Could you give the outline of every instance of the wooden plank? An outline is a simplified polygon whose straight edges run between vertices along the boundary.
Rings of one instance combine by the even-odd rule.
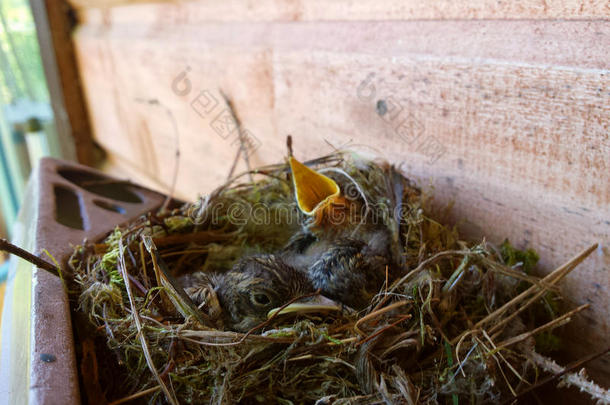
[[[6,404],[29,403],[31,359],[30,352],[32,341],[31,331],[32,317],[32,278],[35,271],[35,266],[19,257],[12,257],[6,282],[6,287],[2,311],[2,324],[0,340],[2,357],[0,355],[0,397],[5,398]],[[35,251],[35,239],[30,236],[35,234],[37,216],[35,207],[36,201],[34,187],[30,184],[26,190],[22,212],[13,228],[13,243],[29,251]]]
[[[188,199],[209,191],[225,179],[237,148],[237,135],[218,124],[224,108],[217,90],[221,89],[231,97],[256,149],[250,157],[254,165],[279,161],[285,156],[285,134],[294,135],[296,156],[307,159],[332,150],[330,146],[358,145],[397,164],[424,186],[433,185],[438,205],[455,202],[453,220],[469,219],[460,226],[466,235],[498,241],[507,236],[519,247],[532,246],[541,252],[543,270],[548,271],[595,241],[601,244],[600,250],[567,280],[566,293],[577,303],[592,302],[592,309],[572,325],[573,356],[602,347],[609,336],[609,296],[603,292],[610,284],[610,183],[607,179],[610,165],[610,91],[608,87],[610,28],[604,21],[457,21],[262,23],[192,23],[198,19],[170,19],[162,26],[144,17],[141,23],[110,19],[81,27],[74,37],[97,141],[109,151],[111,168],[167,192],[174,164],[174,146],[179,142],[181,154],[177,196]],[[595,365],[609,380],[610,364],[602,358]],[[172,120],[177,123],[178,135],[174,132]]]
[[[198,61],[199,56],[187,54],[189,50],[200,52],[218,49],[241,49],[285,51],[297,50],[349,54],[377,55],[381,57],[399,57],[407,55],[444,58],[450,57],[463,59],[468,62],[491,62],[557,66],[596,69],[608,69],[607,49],[610,41],[610,22],[600,21],[453,21],[369,22],[350,23],[344,22],[276,23],[225,23],[209,22],[203,27],[195,23],[174,22],[159,26],[149,22],[135,20],[118,22],[104,21],[80,26],[76,41],[108,39],[107,49],[116,52],[121,52],[129,47],[146,47],[148,52],[179,54],[182,61]],[[139,43],[128,45],[114,45],[126,38],[135,39]],[[163,46],[173,48],[163,51],[156,51]],[[103,59],[102,63],[111,63]]]
[[[33,15],[36,25],[39,44],[56,125],[62,156],[67,159],[76,159],[83,164],[90,165],[94,164],[92,136],[82,92],[71,37],[74,21],[71,9],[65,0],[54,1],[50,0],[30,0]]]
[[[299,129],[294,117],[303,117],[305,122],[350,126],[349,133],[385,131],[389,140],[384,146],[390,146],[393,127],[377,117],[369,102],[387,97],[414,111],[414,119],[423,120],[428,133],[441,131],[451,149],[459,148],[467,162],[452,162],[453,170],[464,164],[469,172],[478,168],[480,175],[504,176],[523,185],[533,181],[555,193],[569,194],[577,186],[576,199],[598,198],[597,204],[608,203],[609,185],[603,181],[596,193],[586,194],[587,187],[556,178],[544,179],[530,169],[543,170],[549,165],[555,175],[577,170],[572,179],[588,179],[590,190],[606,165],[608,96],[605,72],[608,56],[602,51],[608,44],[609,24],[584,22],[538,23],[514,22],[481,22],[469,31],[462,22],[454,22],[458,26],[447,30],[440,21],[407,23],[359,23],[346,28],[343,24],[272,25],[258,24],[242,26],[239,35],[227,35],[237,30],[235,26],[178,27],[158,33],[140,27],[122,26],[98,32],[96,27],[81,28],[77,36],[81,53],[80,64],[87,79],[87,86],[99,140],[119,155],[137,154],[134,165],[146,165],[154,178],[159,170],[169,171],[166,163],[160,170],[154,153],[155,143],[165,142],[157,148],[167,158],[167,147],[174,145],[172,123],[162,107],[145,101],[155,98],[171,109],[191,148],[183,154],[183,160],[192,159],[188,154],[205,153],[208,147],[229,163],[232,157],[231,142],[219,144],[206,140],[215,134],[206,120],[191,106],[201,91],[222,88],[233,95],[244,119],[257,135],[270,132],[281,136]],[[172,80],[187,68],[192,88],[189,95],[177,96],[172,89]],[[478,146],[470,153],[471,144],[463,144],[451,133],[467,131],[476,140],[498,137],[496,144]],[[376,86],[378,99],[362,101],[357,88],[372,74],[377,75],[366,86]],[[375,48],[376,31],[389,31],[403,42],[389,40]],[[491,161],[500,151],[521,157],[499,165]],[[291,87],[301,85],[293,100],[276,105],[278,99],[285,100]],[[502,32],[526,32],[509,42],[503,40]],[[457,43],[477,43],[489,37],[481,48],[458,47]],[[594,152],[592,161],[579,145],[586,141]],[[317,105],[325,105],[325,110],[304,117],[300,111],[310,112]],[[278,126],[275,116],[285,116],[290,121]],[[136,135],[117,138],[121,131]],[[456,40],[444,39],[450,30]],[[190,139],[192,133],[200,133],[199,139]],[[418,42],[421,33],[429,39]],[[478,158],[476,166],[467,159]],[[442,56],[452,48],[453,55]],[[348,123],[341,123],[349,112]],[[576,160],[575,168],[566,163]],[[299,98],[300,92],[312,96]],[[345,110],[352,103],[354,111]],[[158,61],[146,66],[148,60]],[[580,150],[581,156],[571,156]]]
[[[112,21],[136,18],[162,24],[170,20],[192,23],[215,21],[311,21],[330,20],[351,21],[439,19],[582,19],[607,18],[610,14],[610,7],[606,0],[547,0],[543,1],[527,0],[512,1],[474,0],[467,2],[459,2],[448,0],[439,0],[432,2],[412,0],[360,0],[356,2],[348,0],[261,0],[254,2],[242,0],[155,1],[137,0],[70,0],[73,5],[81,10],[103,9],[106,16],[110,16]]]

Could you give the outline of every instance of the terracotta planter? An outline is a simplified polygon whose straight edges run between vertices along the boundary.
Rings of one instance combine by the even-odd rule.
[[[2,322],[0,369],[0,398],[11,404],[80,404],[79,384],[69,304],[65,290],[60,279],[19,259],[13,258],[10,266]],[[15,231],[14,243],[40,255],[45,249],[64,267],[72,251],[72,245],[80,244],[84,239],[95,240],[102,237],[116,226],[160,206],[165,198],[158,193],[127,183],[113,180],[87,167],[52,159],[45,158],[31,178]]]

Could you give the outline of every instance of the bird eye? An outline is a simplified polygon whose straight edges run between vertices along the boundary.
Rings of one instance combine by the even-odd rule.
[[[253,293],[251,297],[254,303],[258,305],[265,306],[271,303],[271,301],[269,297],[264,293]]]

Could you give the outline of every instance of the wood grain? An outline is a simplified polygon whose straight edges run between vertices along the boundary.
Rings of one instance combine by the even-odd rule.
[[[90,165],[94,164],[92,136],[76,64],[73,44],[70,36],[75,21],[71,17],[69,4],[64,0],[31,0],[32,13],[35,21],[44,69],[55,119],[62,157],[72,160],[76,159],[80,163]]]
[[[175,162],[173,151],[179,143],[181,155],[176,195],[188,199],[209,191],[225,179],[237,149],[237,134],[217,125],[224,109],[218,89],[231,97],[254,146],[261,146],[250,156],[254,165],[281,161],[285,155],[285,135],[294,135],[296,156],[303,159],[329,152],[333,147],[352,146],[390,160],[425,187],[432,187],[439,207],[454,201],[453,217],[467,236],[501,242],[506,236],[519,247],[532,246],[540,251],[542,271],[548,271],[596,241],[601,248],[565,281],[566,294],[577,304],[591,302],[592,308],[572,323],[569,346],[574,357],[609,344],[610,232],[610,91],[608,79],[610,27],[606,21],[509,21],[223,22],[200,24],[207,12],[205,7],[181,5],[138,6],[129,13],[124,10],[101,12],[102,20],[91,13],[74,37],[97,141],[110,153],[107,170],[128,175],[162,191],[168,191]],[[610,383],[610,362],[602,358],[593,365],[596,376]]]
[[[350,0],[260,0],[255,2],[243,0],[226,0],[222,1],[210,0],[187,1],[181,0],[150,1],[142,0],[69,0],[75,7],[82,10],[101,9],[110,12],[114,18],[122,20],[131,19],[135,16],[141,21],[165,23],[171,20],[192,23],[215,21],[303,21],[336,20],[345,21],[442,19],[582,19],[607,18],[610,14],[610,6],[606,0],[522,0],[514,1],[474,0],[467,2],[459,2],[448,0],[427,1],[409,0],[360,0],[355,2]]]

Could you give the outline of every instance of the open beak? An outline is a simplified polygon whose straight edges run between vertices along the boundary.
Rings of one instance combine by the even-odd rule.
[[[304,299],[291,304],[282,309],[278,308],[271,309],[266,316],[269,318],[277,314],[281,315],[289,313],[312,313],[319,312],[340,311],[344,308],[334,301],[320,295],[316,295],[316,296]]]
[[[293,181],[297,203],[301,211],[307,215],[316,217],[318,213],[324,212],[326,208],[337,202],[340,198],[340,188],[334,180],[311,169],[290,156],[289,163],[291,168]]]

